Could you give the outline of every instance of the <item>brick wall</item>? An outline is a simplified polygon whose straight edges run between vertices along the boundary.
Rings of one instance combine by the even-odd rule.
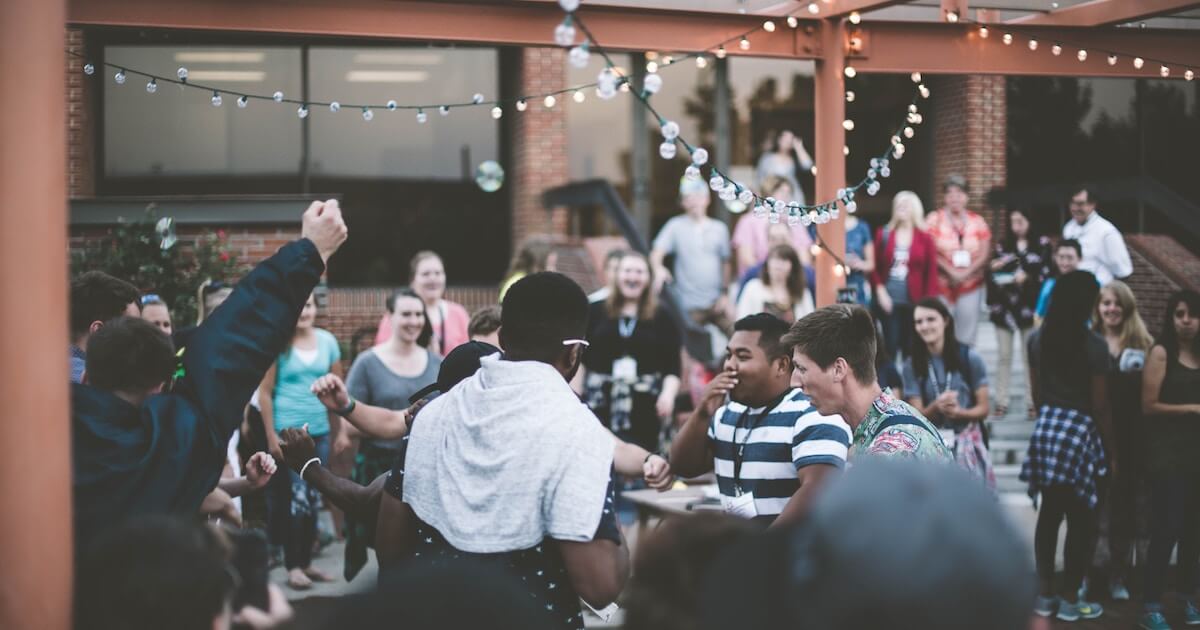
[[[568,223],[566,209],[558,208],[548,214],[540,202],[543,190],[566,183],[569,178],[567,156],[566,110],[570,103],[569,95],[563,95],[553,109],[546,109],[542,102],[530,101],[525,113],[509,112],[512,122],[514,187],[512,233],[514,251],[528,235],[545,233],[566,235]],[[538,94],[563,89],[566,85],[566,56],[561,48],[526,48],[521,50],[520,94]]]
[[[1133,290],[1138,301],[1138,310],[1153,335],[1157,336],[1161,330],[1167,299],[1171,293],[1180,289],[1200,290],[1200,258],[1169,236],[1150,234],[1136,234],[1125,236],[1134,265],[1134,273],[1126,280]]]
[[[941,184],[950,173],[957,173],[966,177],[969,184],[969,207],[985,217],[998,234],[1004,228],[998,209],[987,206],[985,199],[988,190],[1006,185],[1007,116],[1005,78],[1001,76],[960,75],[930,79],[932,117],[925,125],[932,125],[935,146],[933,171],[934,197],[926,210],[932,210],[941,205]]]
[[[67,168],[68,198],[90,197],[94,195],[95,187],[93,161],[95,143],[94,136],[95,122],[92,117],[94,92],[89,86],[97,78],[87,76],[82,71],[85,61],[72,55],[86,55],[83,31],[77,29],[66,29],[66,40],[69,53],[66,57],[66,101],[68,132]],[[103,75],[105,70],[99,66],[96,73]]]

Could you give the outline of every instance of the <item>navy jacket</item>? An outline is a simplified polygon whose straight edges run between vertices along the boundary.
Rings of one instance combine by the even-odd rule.
[[[76,553],[81,553],[102,529],[136,515],[165,513],[195,515],[204,497],[214,489],[224,466],[228,442],[243,419],[243,410],[268,368],[290,341],[301,309],[325,269],[314,243],[304,239],[288,244],[245,276],[229,298],[193,333],[183,357],[185,374],[168,393],[151,396],[138,408],[104,390],[85,385],[72,384],[73,480]]]

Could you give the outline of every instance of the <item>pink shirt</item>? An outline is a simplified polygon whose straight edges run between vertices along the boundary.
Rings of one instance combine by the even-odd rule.
[[[770,226],[769,220],[756,218],[748,213],[740,217],[736,223],[731,242],[732,246],[740,252],[747,247],[754,255],[754,259],[758,262],[765,261],[769,252],[768,230]],[[792,245],[802,259],[812,244],[812,240],[806,228],[799,226],[790,226],[793,238]],[[739,275],[747,270],[739,268]]]

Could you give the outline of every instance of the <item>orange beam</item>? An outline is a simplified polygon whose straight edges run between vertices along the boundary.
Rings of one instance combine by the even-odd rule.
[[[1044,13],[1024,16],[1008,21],[1012,24],[1092,27],[1117,24],[1139,20],[1159,15],[1170,14],[1200,6],[1200,2],[1193,0],[1093,0]]]
[[[988,39],[979,37],[977,25],[930,23],[880,23],[865,24],[853,32],[863,40],[862,52],[853,59],[853,66],[861,72],[898,73],[920,72],[954,74],[983,74],[1158,78],[1158,64],[1148,60],[1159,59],[1177,62],[1171,68],[1173,77],[1180,77],[1185,67],[1200,71],[1200,48],[1195,33],[1166,29],[1075,29],[1052,27],[1022,27],[1006,31],[1004,25],[991,25]],[[1110,67],[1102,50],[1118,52],[1118,63]],[[1138,70],[1132,64],[1134,54],[1147,58],[1144,69]],[[1049,49],[1054,42],[1061,42],[1064,50],[1060,56],[1053,56]],[[1012,32],[1016,38],[1010,47],[1001,43],[1004,32]],[[1037,38],[1042,45],[1035,51],[1030,51],[1026,45],[1031,37]],[[1085,62],[1078,61],[1076,55],[1081,48],[1090,52]]]
[[[829,53],[815,63],[814,79],[815,135],[817,172],[815,198],[824,201],[836,198],[836,191],[845,185],[846,174],[843,150],[845,139],[843,124],[845,117],[845,88],[843,74],[845,63],[844,48],[841,44],[846,40],[845,23],[840,17],[823,21],[820,32],[822,48]],[[845,278],[834,273],[835,259],[828,252],[822,251],[815,257],[816,275],[816,306],[824,306],[835,303],[838,289],[844,286]],[[845,258],[845,216],[842,212],[837,219],[816,227],[818,233],[829,249],[840,259]]]
[[[72,25],[232,31],[403,40],[456,42],[530,46],[554,46],[553,31],[565,15],[556,3],[489,3],[375,0],[312,0],[233,2],[214,0],[69,0],[68,20]],[[611,50],[643,51],[648,50],[693,52],[709,50],[718,43],[763,25],[761,16],[606,7],[584,5],[578,12],[601,44]],[[819,54],[815,34],[817,21],[805,20],[800,28],[792,29],[781,23],[774,33],[759,31],[751,35],[752,49],[743,53],[736,44],[726,47],[730,55],[746,54],[758,57],[813,58]]]
[[[9,203],[0,211],[0,304],[0,398],[4,406],[0,423],[0,503],[0,566],[5,576],[0,586],[0,628],[38,628],[66,630],[71,627],[72,590],[72,511],[67,349],[67,273],[66,240],[66,110],[61,106],[65,99],[65,1],[47,0],[38,2],[0,2],[0,67],[22,71],[0,73],[0,93],[14,95],[48,106],[28,108],[16,115],[0,116],[0,197],[20,200],[20,206]]]
[[[821,12],[821,16],[844,16],[856,11],[860,13],[876,10],[899,4],[905,4],[911,0],[835,0],[830,8]]]

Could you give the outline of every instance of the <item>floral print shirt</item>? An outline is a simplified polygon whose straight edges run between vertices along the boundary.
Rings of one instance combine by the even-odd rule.
[[[952,462],[953,457],[936,428],[913,407],[907,403],[894,397],[889,389],[884,389],[880,396],[874,401],[865,419],[855,430],[848,457],[851,462],[858,457],[869,456],[900,456],[922,460]]]

